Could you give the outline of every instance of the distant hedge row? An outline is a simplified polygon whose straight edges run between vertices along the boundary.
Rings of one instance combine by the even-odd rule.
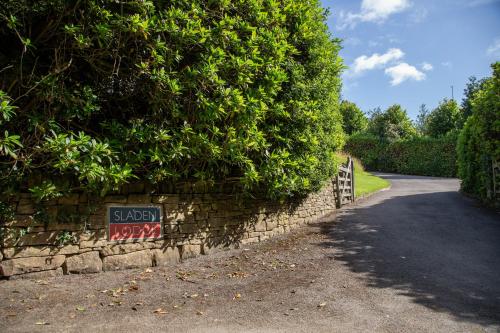
[[[409,139],[392,142],[387,142],[381,141],[378,137],[366,134],[358,134],[350,137],[347,142],[344,150],[361,160],[365,167],[369,170],[426,176],[455,177],[457,172],[456,161],[456,137],[452,135],[440,138],[417,137]]]

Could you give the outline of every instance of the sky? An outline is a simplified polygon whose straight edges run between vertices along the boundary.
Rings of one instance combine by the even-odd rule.
[[[324,7],[329,9],[328,24],[332,37],[341,38],[343,48],[340,53],[347,68],[343,75],[342,98],[354,102],[365,112],[377,107],[384,109],[395,103],[402,105],[407,111],[411,118],[415,119],[421,104],[425,104],[431,111],[444,98],[451,98],[453,85],[454,97],[460,104],[469,77],[473,75],[479,78],[491,76],[490,64],[500,60],[500,0],[321,0]]]

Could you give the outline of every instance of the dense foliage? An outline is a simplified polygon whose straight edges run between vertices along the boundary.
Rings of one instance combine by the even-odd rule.
[[[343,128],[344,132],[349,135],[362,131],[366,129],[368,124],[368,120],[364,113],[363,113],[355,103],[350,102],[346,100],[343,100],[340,105],[340,112],[342,116]]]
[[[492,161],[496,160],[500,161],[500,61],[492,65],[493,71],[493,76],[487,79],[481,84],[481,88],[474,95],[471,102],[472,108],[472,114],[468,119],[460,134],[457,147],[458,155],[459,176],[461,179],[461,184],[462,190],[471,194],[485,201],[491,200],[492,178]]]
[[[16,191],[27,183],[41,200],[76,190],[104,193],[132,179],[147,179],[153,183],[170,182],[183,179],[205,182],[237,177],[247,190],[262,190],[275,197],[307,192],[315,189],[336,171],[334,152],[344,143],[338,100],[342,62],[338,55],[339,41],[330,37],[325,22],[326,14],[317,0],[181,0],[121,1],[99,0],[74,1],[56,0],[4,0],[0,5],[0,38],[4,47],[0,51],[1,128],[0,151],[0,187]]]
[[[367,169],[386,172],[417,175],[451,177],[456,175],[456,136],[452,135],[439,138],[421,137],[417,137],[389,142],[380,140],[380,138],[372,135],[359,133],[348,138],[345,148],[345,151],[360,159],[363,164]]]
[[[416,130],[406,112],[400,105],[396,104],[383,111],[376,109],[371,112],[367,132],[379,138],[384,141],[392,141],[411,137],[416,134]]]
[[[460,119],[459,128],[463,127],[465,122],[472,114],[472,101],[476,92],[477,92],[484,87],[485,78],[478,79],[474,76],[470,76],[468,84],[467,82],[466,87],[464,90],[463,97],[461,104],[461,115]]]
[[[457,129],[459,125],[461,117],[460,116],[460,111],[458,105],[455,100],[449,100],[445,98],[440,102],[438,106],[429,113],[425,121],[424,134],[437,138],[448,134],[448,133]]]

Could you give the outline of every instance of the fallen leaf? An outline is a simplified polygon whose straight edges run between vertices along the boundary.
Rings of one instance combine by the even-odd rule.
[[[159,308],[155,310],[154,309],[153,313],[158,314],[165,314],[169,313],[165,310],[161,308]]]
[[[321,303],[317,306],[320,308],[324,307],[325,305],[326,307],[326,303],[324,302],[322,303]]]
[[[197,298],[198,296],[198,294],[193,294],[188,297],[190,298]]]
[[[83,308],[85,307],[80,306],[76,307],[76,310],[80,311],[84,311],[87,309]]]
[[[205,314],[201,311],[197,311],[197,315],[202,315]]]
[[[237,299],[241,298],[241,294],[239,293],[238,293],[234,295],[233,300],[236,299]]]
[[[38,321],[34,324],[39,325],[49,325],[49,323],[45,321]]]

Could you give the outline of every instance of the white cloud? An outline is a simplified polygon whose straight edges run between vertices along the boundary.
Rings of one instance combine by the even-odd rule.
[[[379,68],[389,63],[400,59],[404,56],[404,52],[397,48],[391,48],[385,53],[381,55],[376,53],[370,56],[363,55],[355,59],[354,63],[351,66],[352,70],[352,74],[356,75],[360,74],[365,71],[371,70],[377,68]]]
[[[361,9],[359,13],[345,12],[341,10],[339,17],[340,22],[337,27],[340,30],[347,28],[352,28],[359,22],[369,22],[382,23],[390,16],[408,9],[411,5],[410,0],[363,0],[361,4]]]
[[[489,56],[495,57],[499,57],[500,59],[500,38],[498,38],[487,48],[486,53]]]
[[[426,71],[430,71],[434,69],[433,68],[432,64],[425,62],[421,64],[421,66],[422,70]]]
[[[421,72],[415,67],[403,62],[395,66],[391,67],[385,69],[385,73],[391,77],[391,85],[394,86],[398,85],[407,80],[412,79],[418,81],[424,80],[426,76],[423,72]]]

